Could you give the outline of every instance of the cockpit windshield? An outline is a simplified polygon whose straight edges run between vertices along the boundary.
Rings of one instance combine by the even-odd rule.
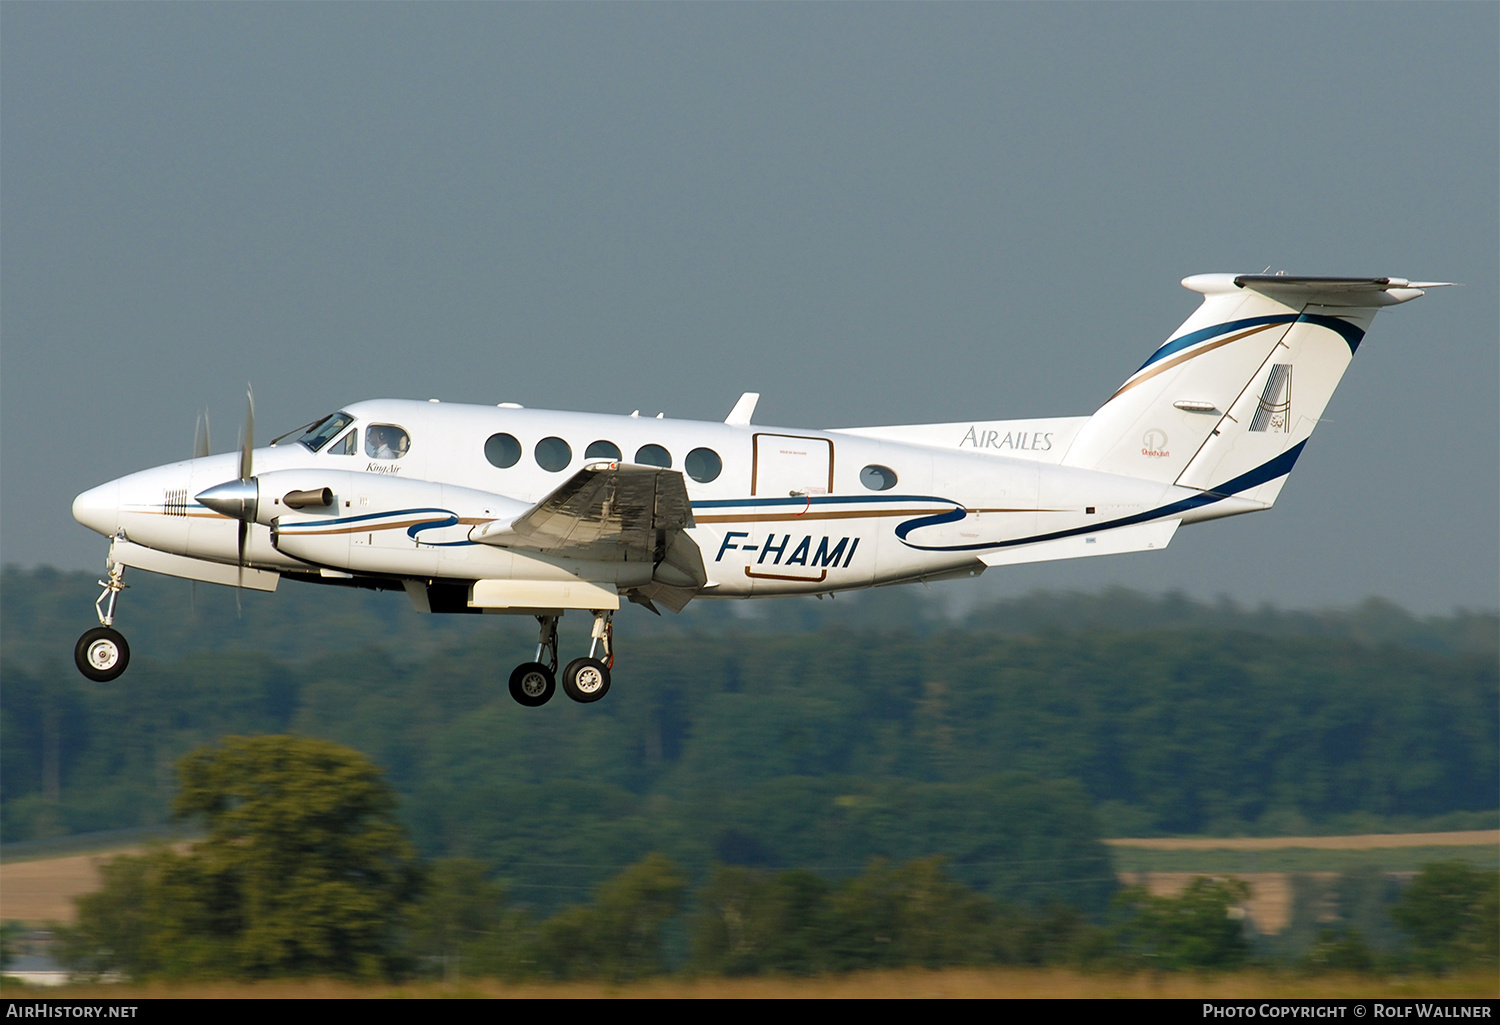
[[[312,451],[317,452],[342,430],[354,421],[354,417],[341,411],[325,417],[306,426],[303,433],[297,440]]]

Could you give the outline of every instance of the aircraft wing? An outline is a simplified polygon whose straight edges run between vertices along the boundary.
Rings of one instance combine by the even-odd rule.
[[[479,543],[552,552],[580,558],[660,560],[666,534],[694,526],[691,508],[681,473],[655,467],[613,462],[588,464],[533,507],[507,523],[501,520],[475,526],[469,538]]]

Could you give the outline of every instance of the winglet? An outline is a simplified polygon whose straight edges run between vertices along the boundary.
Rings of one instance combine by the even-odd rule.
[[[738,426],[749,426],[756,406],[761,393],[755,392],[746,392],[740,397],[724,422],[729,425]]]

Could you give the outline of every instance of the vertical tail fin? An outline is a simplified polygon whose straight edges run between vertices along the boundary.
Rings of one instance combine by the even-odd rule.
[[[1182,285],[1205,296],[1199,308],[1110,398],[1078,432],[1063,463],[1208,491],[1231,490],[1268,506],[1275,498],[1379,308],[1415,299],[1436,283],[1413,283],[1394,278],[1358,279],[1212,274],[1185,278]]]

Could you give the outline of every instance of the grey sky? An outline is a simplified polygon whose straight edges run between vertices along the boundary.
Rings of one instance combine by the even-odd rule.
[[[808,427],[1090,413],[1196,305],[1177,280],[1197,271],[1387,274],[1465,282],[1380,316],[1273,513],[1182,531],[1167,553],[989,572],[970,594],[1125,585],[1304,607],[1383,596],[1420,612],[1500,605],[1500,472],[1496,286],[1500,276],[1500,6],[1462,5],[768,5],[6,4],[0,7],[0,418],[4,433],[0,554],[8,563],[101,569],[106,543],[70,520],[71,496],[110,477],[189,455],[196,410],[211,409],[217,450],[233,447],[247,380],[255,383],[261,440],[360,397],[395,396],[722,419],[741,390],[763,391],[758,421]]]

